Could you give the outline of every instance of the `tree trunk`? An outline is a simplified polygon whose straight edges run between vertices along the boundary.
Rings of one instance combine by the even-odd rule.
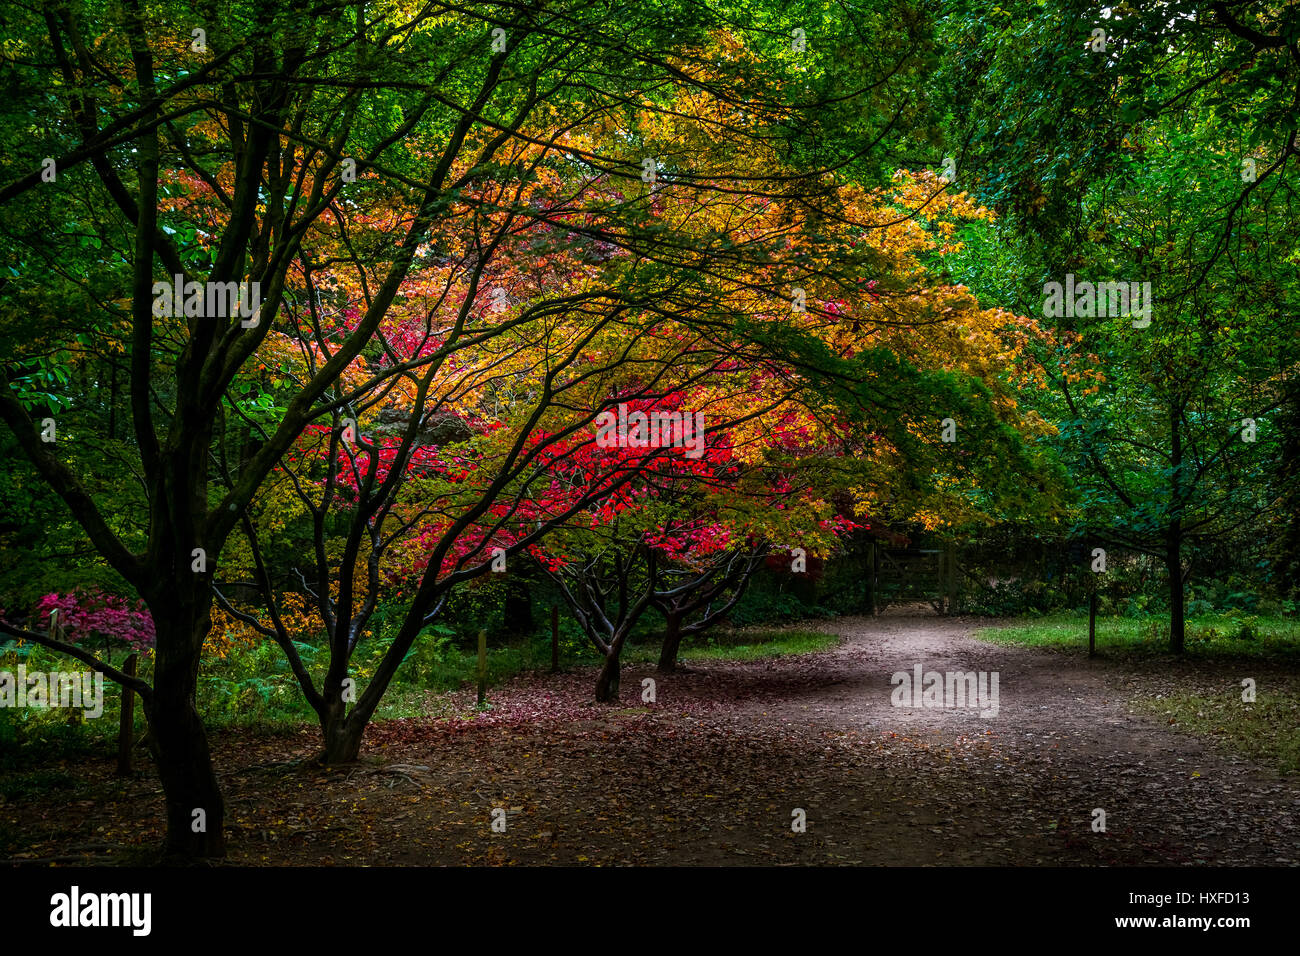
[[[619,694],[620,670],[619,652],[621,648],[616,646],[606,657],[605,661],[596,684],[595,697],[599,703],[617,702]]]
[[[355,762],[358,759],[365,727],[364,723],[342,720],[323,728],[323,749],[319,762],[328,765],[335,765]]]
[[[351,715],[347,714],[340,687],[332,692],[327,690],[325,710],[320,719],[322,734],[322,751],[317,759],[323,764],[332,765],[351,763],[358,759],[366,724],[364,720],[349,719],[349,715],[355,718],[356,711]]]
[[[1184,579],[1181,566],[1181,529],[1171,529],[1167,546],[1166,563],[1169,576],[1170,610],[1170,648],[1173,653],[1181,655],[1184,651],[1185,629],[1185,597]]]
[[[1170,456],[1172,489],[1170,501],[1172,517],[1166,532],[1166,564],[1170,580],[1170,645],[1172,653],[1181,655],[1184,650],[1185,624],[1184,591],[1184,580],[1181,566],[1182,526],[1182,510],[1185,499],[1184,491],[1182,434],[1180,428],[1182,412],[1182,406],[1173,406],[1171,410],[1170,420],[1171,434],[1171,452]]]
[[[167,828],[163,851],[166,858],[183,859],[225,856],[224,803],[212,765],[206,732],[195,702],[201,645],[211,624],[206,606],[196,614],[192,607],[179,609],[179,621],[156,617],[156,661],[153,697],[145,708],[166,806]]]
[[[665,614],[666,622],[666,632],[657,669],[662,673],[670,673],[676,670],[677,655],[682,638],[681,627],[681,615],[677,613],[669,613]]]

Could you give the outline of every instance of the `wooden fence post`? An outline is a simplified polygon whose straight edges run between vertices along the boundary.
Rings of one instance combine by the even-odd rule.
[[[941,615],[946,616],[951,612],[948,603],[949,551],[946,543],[938,554],[938,572],[937,577],[938,605]]]
[[[946,547],[948,576],[947,585],[947,614],[952,615],[957,614],[958,582],[958,576],[959,572],[957,550],[955,544],[951,543]]]

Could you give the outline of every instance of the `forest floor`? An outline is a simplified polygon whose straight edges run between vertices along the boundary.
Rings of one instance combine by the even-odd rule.
[[[590,703],[595,670],[525,677],[493,690],[490,709],[476,714],[471,691],[462,691],[465,718],[390,721],[370,728],[359,764],[326,770],[313,765],[315,732],[272,737],[244,733],[216,735],[213,754],[226,798],[230,864],[766,865],[875,864],[897,865],[1300,865],[1300,783],[1141,713],[1133,699],[1188,682],[1218,682],[1231,694],[1241,677],[1170,660],[1141,664],[981,642],[970,636],[974,620],[905,613],[827,622],[844,641],[826,652],[745,662],[710,662],[667,676],[644,664],[624,668],[621,706]],[[161,793],[150,765],[120,782],[108,760],[77,763],[75,787],[0,804],[0,823],[11,862],[140,862],[160,841]],[[925,671],[983,671],[999,673],[999,713],[983,718],[978,709],[894,707],[890,675],[921,664]],[[654,703],[642,703],[642,679],[656,680]],[[1105,810],[1105,832],[1093,830],[1094,808]],[[806,830],[795,833],[796,810],[804,811]]]

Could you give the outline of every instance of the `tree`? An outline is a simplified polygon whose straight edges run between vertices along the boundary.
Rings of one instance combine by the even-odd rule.
[[[676,18],[649,9],[610,16],[600,8],[428,4],[411,18],[349,2],[306,16],[290,3],[266,2],[247,13],[127,2],[120,25],[104,31],[96,3],[16,15],[11,42],[20,50],[5,107],[16,178],[0,187],[7,262],[0,411],[30,470],[53,489],[108,566],[147,603],[158,634],[153,684],[132,678],[52,637],[7,623],[4,632],[67,652],[142,694],[167,803],[167,853],[185,856],[222,854],[224,810],[194,694],[222,553],[268,476],[312,422],[334,415],[352,399],[344,375],[370,347],[413,270],[469,234],[479,251],[471,265],[463,314],[472,311],[492,249],[473,228],[494,215],[528,219],[520,186],[545,172],[521,147],[541,149],[550,164],[640,183],[647,147],[620,135],[634,116],[666,115],[665,88],[690,88],[718,103],[746,103],[753,128],[729,128],[738,139],[780,127],[797,140],[814,127],[798,120],[817,104],[755,71],[723,68],[703,42],[718,20],[685,4]],[[39,422],[53,390],[40,360],[80,334],[83,347],[122,388],[131,434],[121,447],[141,485],[111,513],[83,476],[94,471],[87,446],[42,442]],[[724,221],[705,245],[678,245],[650,218],[644,190],[628,203],[581,195],[549,218],[590,243],[640,249],[643,270],[704,275],[708,261],[730,261],[735,276],[754,264],[727,242]],[[231,390],[285,325],[312,355],[304,377],[254,398],[273,420],[259,431],[240,417],[250,400]],[[358,295],[354,319],[305,333],[282,310],[313,314],[348,294],[314,284],[312,274],[327,256],[353,266]],[[818,164],[808,173],[767,184],[808,211],[825,204]],[[725,198],[723,184],[683,173],[683,185]],[[56,311],[69,320],[41,326],[25,319]],[[186,306],[163,297],[178,285]],[[59,79],[51,95],[47,68]]]
[[[1025,22],[967,16],[960,28],[968,51],[955,67],[968,81],[954,134],[971,144],[965,168],[975,190],[1003,211],[1002,227],[972,243],[965,273],[982,298],[1030,313],[1046,308],[1049,283],[1073,283],[1083,297],[1053,314],[1054,345],[1040,339],[1032,348],[1055,387],[1034,404],[1060,428],[1059,450],[1080,495],[1076,534],[1153,557],[1165,566],[1169,584],[1171,648],[1183,650],[1185,589],[1202,550],[1242,537],[1244,529],[1273,523],[1297,471],[1267,464],[1288,452],[1278,444],[1278,411],[1293,399],[1295,286],[1288,263],[1296,248],[1295,218],[1290,208],[1296,150],[1293,99],[1296,73],[1293,9],[1282,5],[1219,3],[1116,7],[1095,26],[1110,38],[1105,46],[1087,43],[1089,19],[1069,19],[1082,8],[1066,2],[1022,8]],[[1145,283],[1147,313],[1135,316],[1103,283]],[[995,99],[1004,106],[994,124],[975,106]],[[1057,76],[1057,94],[1044,97],[1042,84],[1049,69]]]
[[[797,487],[761,460],[767,443],[789,437],[791,400],[747,389],[748,413],[733,412],[711,427],[698,457],[666,440],[654,464],[583,511],[532,551],[604,661],[594,689],[598,702],[618,700],[621,650],[646,611],[654,606],[664,614],[668,630],[661,653],[660,670],[674,669],[679,642],[686,633],[699,633],[719,622],[742,594],[747,581],[774,545],[822,550],[832,546],[836,530],[853,525],[838,518],[820,495],[830,488],[813,483]],[[603,469],[586,463],[594,459],[618,460],[642,455],[643,423],[680,414],[682,409],[719,407],[698,394],[671,394],[661,403],[634,402],[625,413],[631,424],[616,447],[587,449],[578,471],[582,475],[600,474]]]
[[[1275,510],[1279,500],[1269,478],[1269,464],[1279,456],[1278,432],[1273,423],[1287,396],[1286,384],[1299,358],[1291,325],[1278,310],[1285,267],[1276,253],[1296,244],[1295,228],[1272,216],[1265,203],[1242,210],[1235,240],[1244,253],[1218,259],[1213,248],[1218,236],[1203,230],[1204,222],[1238,193],[1234,165],[1201,136],[1161,130],[1144,138],[1145,160],[1102,211],[1107,228],[1093,255],[1095,261],[1112,260],[1123,273],[1151,275],[1155,298],[1149,329],[1127,316],[1080,320],[1079,350],[1106,357],[1104,375],[1083,393],[1061,382],[1067,416],[1061,428],[1065,448],[1075,462],[1088,530],[1102,541],[1154,556],[1165,566],[1169,584],[1171,650],[1182,653],[1185,634],[1185,589],[1193,570],[1197,546],[1235,536]],[[1165,174],[1175,156],[1180,160],[1177,178]]]
[[[355,760],[365,728],[404,656],[439,613],[450,590],[535,544],[573,516],[616,495],[661,456],[658,451],[604,458],[584,457],[578,434],[615,406],[696,390],[715,430],[757,419],[766,406],[748,407],[734,396],[718,417],[707,381],[734,367],[760,369],[776,360],[804,371],[797,390],[816,377],[861,378],[827,350],[816,324],[842,321],[842,312],[819,310],[817,295],[835,293],[841,310],[858,296],[856,276],[864,266],[880,268],[883,258],[866,243],[855,253],[850,229],[881,226],[862,219],[861,189],[838,184],[809,190],[823,174],[790,171],[762,129],[787,115],[766,105],[739,122],[710,65],[701,80],[665,86],[651,108],[617,114],[636,141],[663,143],[629,185],[627,172],[592,152],[573,162],[573,148],[596,149],[626,136],[611,116],[597,115],[549,142],[536,134],[505,148],[492,177],[465,189],[470,226],[420,263],[378,335],[382,346],[356,363],[333,402],[331,427],[279,463],[303,514],[310,515],[311,584],[301,580],[330,646],[330,666],[319,687],[303,667],[287,629],[277,622],[275,572],[248,522],[249,569],[261,585],[269,615],[225,607],[278,642],[321,721],[326,761]],[[403,581],[401,623],[374,677],[356,698],[347,669],[384,592]],[[464,423],[468,447],[448,453],[418,438],[431,418]],[[340,253],[327,285],[365,288],[365,266]],[[754,65],[754,58],[734,36],[713,37],[711,51]],[[407,422],[400,435],[365,437],[386,416]],[[321,337],[314,309],[302,315],[302,338]],[[786,293],[800,281],[807,286],[795,311]],[[615,669],[620,638],[604,648]],[[837,222],[832,231],[813,226],[824,219]]]
[[[668,567],[661,572],[664,580],[652,597],[652,605],[664,618],[665,632],[657,668],[663,674],[676,670],[680,646],[683,638],[698,636],[723,621],[743,595],[754,573],[761,567],[768,552],[768,545],[761,541],[718,551],[702,560],[691,555],[694,560],[681,560],[682,567]]]
[[[204,20],[190,46],[167,27],[176,12],[126,4],[120,27],[106,34],[94,22],[94,6],[69,6],[18,22],[15,37],[32,64],[49,61],[61,82],[56,108],[30,112],[23,121],[30,138],[16,157],[26,171],[0,191],[14,269],[6,291],[5,337],[11,346],[0,386],[0,412],[33,469],[55,490],[101,556],[147,603],[157,633],[153,684],[132,678],[45,635],[5,625],[5,632],[63,650],[141,694],[167,802],[167,854],[222,855],[224,809],[194,697],[201,651],[209,627],[210,585],[225,541],[271,466],[314,416],[313,404],[370,338],[436,216],[436,204],[471,121],[463,116],[421,184],[424,211],[410,222],[367,315],[286,405],[281,425],[258,452],[242,461],[236,480],[223,495],[211,490],[210,457],[220,438],[226,391],[272,329],[307,234],[341,197],[340,167],[350,151],[363,163],[389,159],[394,143],[355,115],[382,97],[391,105],[411,104],[410,128],[429,111],[430,101],[385,88],[398,73],[371,52],[399,34],[384,23],[358,32],[343,7],[301,24],[286,5],[262,7],[252,19]],[[93,470],[75,445],[45,443],[32,419],[31,364],[60,333],[24,325],[18,317],[54,298],[93,340],[88,346],[124,372],[132,435],[132,468],[142,479],[132,508],[109,519],[81,476]],[[37,65],[18,75],[20,93],[7,109],[22,111],[46,83]],[[173,284],[200,291],[183,305],[159,298]],[[500,63],[483,71],[482,98],[488,97],[500,74]],[[32,227],[47,216],[69,226],[52,236]]]

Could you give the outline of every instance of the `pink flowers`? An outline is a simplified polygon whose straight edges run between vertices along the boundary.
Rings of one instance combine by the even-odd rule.
[[[108,638],[138,650],[154,645],[155,635],[154,625],[150,614],[138,600],[133,606],[124,598],[94,589],[77,588],[65,595],[54,593],[45,595],[37,602],[37,620],[48,629],[52,612],[57,610],[57,623],[67,641],[74,642],[90,637]]]

